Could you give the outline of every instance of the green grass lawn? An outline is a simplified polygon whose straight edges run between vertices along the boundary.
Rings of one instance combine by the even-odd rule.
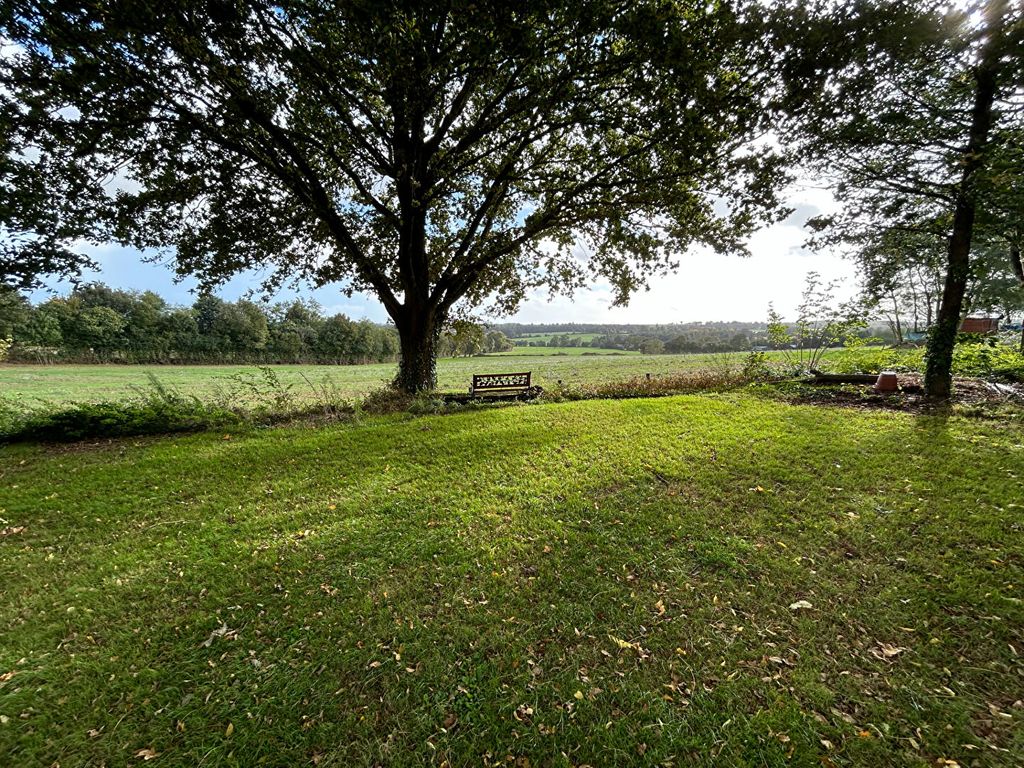
[[[19,400],[29,405],[42,400],[61,402],[119,399],[131,394],[133,388],[148,387],[150,373],[164,384],[185,393],[209,396],[237,389],[236,377],[253,377],[258,370],[252,365],[224,366],[0,365],[0,395]],[[521,353],[438,360],[439,388],[450,391],[467,391],[474,373],[533,371],[535,383],[551,388],[559,379],[568,384],[596,384],[643,375],[672,373],[710,366],[742,365],[743,355],[664,355],[646,356],[626,353],[583,356],[578,348],[566,355],[556,356],[549,353],[558,350],[538,348]],[[345,396],[357,396],[382,387],[395,376],[395,364],[345,366],[315,365],[288,365],[272,366],[275,375],[296,394],[311,393],[323,385]]]
[[[52,448],[0,447],[0,766],[125,766],[154,754],[153,766],[554,765],[894,766],[1016,766],[1024,752],[1024,595],[1024,428],[1018,423],[796,406],[735,392],[730,394],[482,409],[448,416],[367,418],[355,425],[290,427]]]

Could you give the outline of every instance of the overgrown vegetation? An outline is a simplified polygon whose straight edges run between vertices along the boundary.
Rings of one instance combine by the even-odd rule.
[[[187,396],[166,388],[153,378],[148,388],[140,388],[131,398],[115,401],[83,402],[68,404],[45,404],[29,409],[9,399],[0,399],[0,442],[17,442],[26,441],[61,442],[95,438],[105,438],[196,431],[227,425],[237,425],[243,422],[242,412],[221,402],[207,402],[195,396]]]
[[[1024,382],[1024,355],[1011,346],[999,343],[960,343],[954,348],[953,369],[955,375],[977,377],[1014,382]],[[925,350],[921,348],[899,348],[859,347],[829,357],[825,366],[828,370],[839,373],[877,373],[883,370],[922,372],[925,364]]]

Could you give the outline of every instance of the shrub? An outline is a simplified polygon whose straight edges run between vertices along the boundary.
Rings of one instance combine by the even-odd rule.
[[[953,372],[958,375],[994,378],[1018,382],[1024,381],[1024,356],[1010,346],[991,343],[958,344],[954,351]]]
[[[843,374],[858,373],[877,374],[884,370],[903,372],[918,372],[924,369],[924,350],[920,348],[907,349],[872,347],[857,347],[826,358],[824,366],[830,372]]]
[[[954,348],[953,373],[959,376],[991,378],[1017,382],[1024,381],[1024,356],[1010,346],[985,341],[959,344]],[[825,366],[833,373],[878,373],[883,370],[891,370],[899,372],[923,372],[925,363],[925,350],[920,348],[908,349],[884,348],[856,348],[828,358]]]
[[[741,374],[744,379],[751,382],[767,381],[775,377],[775,372],[769,364],[767,356],[764,352],[756,351],[751,351],[745,358]]]

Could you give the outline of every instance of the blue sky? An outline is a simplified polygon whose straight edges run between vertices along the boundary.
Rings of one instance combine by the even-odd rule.
[[[770,301],[785,315],[793,313],[807,271],[816,270],[826,279],[843,280],[843,297],[854,294],[854,274],[852,265],[835,253],[812,253],[801,248],[806,236],[803,225],[808,216],[834,209],[834,202],[828,193],[808,186],[790,191],[789,202],[797,211],[785,221],[755,233],[749,241],[751,258],[722,257],[698,248],[679,257],[680,270],[655,281],[648,291],[636,295],[627,307],[611,308],[611,293],[607,285],[597,284],[571,298],[558,297],[550,301],[546,291],[534,292],[512,318],[482,318],[528,322],[661,323],[723,320],[764,321]],[[190,304],[194,299],[195,280],[174,281],[174,272],[165,265],[145,261],[146,254],[114,244],[87,250],[100,265],[100,271],[87,273],[85,279],[101,281],[115,288],[155,291],[173,304]],[[367,318],[382,323],[388,318],[381,305],[371,296],[357,294],[348,298],[342,293],[341,286],[327,286],[317,289],[305,287],[286,290],[273,298],[281,301],[297,296],[316,299],[329,314],[341,312],[355,319]],[[258,275],[239,275],[218,292],[223,298],[236,299],[259,287]],[[56,283],[50,287],[62,293],[70,287]],[[48,294],[42,290],[32,295],[35,300],[44,299]]]

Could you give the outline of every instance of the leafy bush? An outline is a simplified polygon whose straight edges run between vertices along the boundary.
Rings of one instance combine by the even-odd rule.
[[[756,351],[751,351],[745,358],[741,374],[745,380],[753,382],[770,380],[775,376],[775,372],[768,362],[768,357],[764,352]]]
[[[976,343],[957,345],[954,351],[953,372],[958,375],[994,378],[1017,382],[1024,382],[1024,356],[1011,347],[999,344]]]
[[[958,344],[954,350],[953,371],[955,375],[999,379],[1016,382],[1024,381],[1024,356],[1010,346],[987,342]],[[925,350],[920,348],[907,349],[887,348],[856,348],[827,358],[825,368],[836,373],[878,373],[883,370],[902,372],[923,372],[925,364]]]
[[[847,374],[858,373],[877,374],[884,370],[903,372],[921,372],[924,367],[924,352],[923,348],[902,349],[898,348],[858,347],[827,357],[822,367],[833,373]]]

